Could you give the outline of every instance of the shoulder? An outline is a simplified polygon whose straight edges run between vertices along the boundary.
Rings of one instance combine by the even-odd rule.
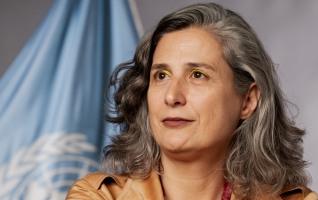
[[[108,174],[98,172],[100,173],[92,173],[88,175],[83,178],[76,181],[71,187],[67,195],[66,199],[94,199],[99,200],[104,199],[108,200],[115,199],[120,193],[124,187],[128,179],[127,177]]]
[[[286,187],[275,197],[274,197],[268,193],[264,192],[265,193],[260,193],[257,197],[257,199],[266,200],[318,200],[318,196],[317,193],[313,192],[313,191],[306,187],[300,187],[295,186],[291,187]],[[235,193],[232,193],[231,198],[231,200],[238,200],[238,198],[236,198]]]
[[[313,192],[313,191],[306,187],[286,187],[280,195],[280,198],[283,200],[318,200],[318,196],[317,193]]]
[[[111,200],[118,199],[116,200],[137,199],[145,199],[160,200],[164,200],[163,193],[160,181],[159,175],[153,171],[145,178],[129,178],[126,176],[113,175],[104,173],[94,173],[90,174],[83,178],[75,182],[71,187],[68,193],[66,198],[67,200],[82,199],[107,200]]]

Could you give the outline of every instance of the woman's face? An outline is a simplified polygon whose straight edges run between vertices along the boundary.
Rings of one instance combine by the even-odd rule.
[[[163,153],[180,153],[195,152],[199,153],[215,151],[224,151],[228,143],[230,136],[236,128],[239,122],[241,114],[243,99],[234,89],[234,79],[232,71],[222,56],[220,45],[211,34],[204,30],[197,28],[189,28],[165,34],[159,42],[155,50],[150,75],[150,81],[147,96],[151,130],[156,141],[160,147]]]

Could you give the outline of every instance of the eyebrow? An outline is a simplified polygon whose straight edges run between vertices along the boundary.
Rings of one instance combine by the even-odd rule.
[[[193,62],[189,62],[186,64],[193,68],[207,68],[205,69],[210,70],[214,72],[216,71],[216,68],[213,66],[205,63],[199,62],[200,63]]]
[[[210,70],[214,72],[216,71],[215,67],[214,67],[211,65],[205,63],[199,62],[189,62],[185,64],[187,65],[185,66],[189,66],[191,68],[207,68],[205,69]],[[164,63],[157,63],[159,64],[154,64],[151,66],[151,70],[164,69],[165,69],[169,68],[169,65]]]
[[[154,64],[151,66],[151,70],[160,69],[167,69],[168,67],[168,65],[164,63],[157,63],[159,64]]]

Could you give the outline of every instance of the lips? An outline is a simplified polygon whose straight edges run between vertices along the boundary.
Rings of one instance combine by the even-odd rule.
[[[188,125],[192,123],[193,122],[195,121],[193,120],[177,117],[167,117],[169,118],[164,118],[162,121],[164,125],[165,126],[169,128],[180,128]]]

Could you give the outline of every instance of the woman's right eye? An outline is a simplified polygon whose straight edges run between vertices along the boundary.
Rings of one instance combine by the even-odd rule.
[[[158,80],[162,80],[166,79],[170,77],[170,73],[166,70],[161,70],[157,72],[156,72],[154,76],[155,79]]]

